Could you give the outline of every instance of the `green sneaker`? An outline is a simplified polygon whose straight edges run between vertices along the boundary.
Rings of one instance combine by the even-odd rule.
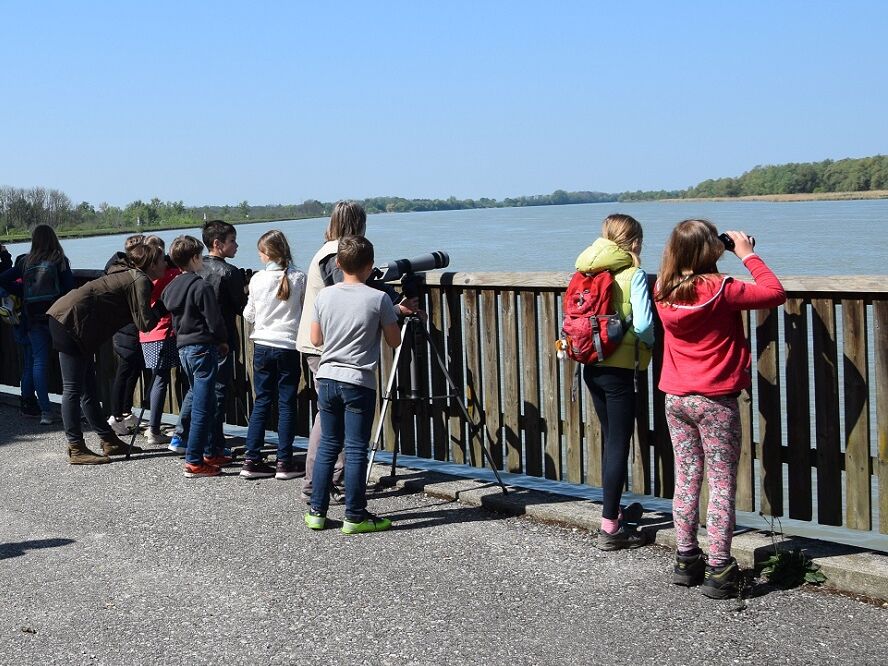
[[[358,534],[375,532],[387,530],[391,527],[392,523],[389,519],[379,517],[369,513],[366,513],[362,522],[353,522],[346,518],[341,529],[342,533],[347,534]]]
[[[304,514],[304,522],[310,529],[317,530],[323,530],[325,527],[326,519],[326,515],[310,510]]]

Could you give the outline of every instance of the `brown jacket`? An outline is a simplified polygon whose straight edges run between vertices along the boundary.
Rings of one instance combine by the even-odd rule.
[[[130,268],[122,261],[110,267],[108,274],[71,291],[54,303],[46,313],[65,327],[66,331],[74,338],[85,353],[93,353],[117,331],[125,325],[133,323],[142,332],[152,331],[160,316],[151,308],[152,282],[143,271]]]

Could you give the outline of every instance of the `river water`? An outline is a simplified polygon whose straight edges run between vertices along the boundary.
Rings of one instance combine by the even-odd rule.
[[[450,271],[571,271],[576,256],[598,236],[601,220],[611,212],[625,212],[637,218],[646,230],[641,264],[650,272],[656,272],[664,243],[672,227],[682,219],[693,217],[709,218],[721,229],[740,229],[756,236],[758,251],[779,275],[888,274],[888,200],[821,202],[680,202],[612,203],[371,215],[368,219],[368,237],[374,242],[378,264],[435,250],[445,250],[451,255]],[[261,268],[255,248],[257,239],[269,229],[280,228],[288,235],[296,263],[304,267],[322,242],[327,218],[238,225],[239,252],[233,263],[244,267]],[[101,268],[114,252],[121,249],[126,234],[63,241],[73,268]],[[736,258],[726,257],[720,267],[726,273],[744,273]],[[157,233],[168,242],[185,232],[200,237],[199,229],[161,231]],[[27,251],[28,244],[9,245],[12,255]]]

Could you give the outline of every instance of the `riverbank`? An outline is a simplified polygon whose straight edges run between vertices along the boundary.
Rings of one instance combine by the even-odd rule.
[[[888,190],[874,190],[861,192],[831,192],[761,195],[753,195],[733,197],[711,197],[660,199],[665,203],[714,202],[735,202],[748,201],[781,202],[830,201],[840,201],[888,199]]]

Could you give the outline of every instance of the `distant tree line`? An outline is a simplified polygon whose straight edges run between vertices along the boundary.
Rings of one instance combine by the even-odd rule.
[[[374,197],[360,201],[368,213],[430,211],[654,200],[669,198],[693,198],[806,193],[857,192],[888,189],[888,156],[878,155],[873,157],[755,167],[736,178],[709,179],[685,190],[668,190],[609,193],[588,191],[570,192],[558,190],[550,194],[501,199],[408,199],[400,197]],[[47,224],[62,232],[93,231],[121,232],[145,228],[169,228],[198,226],[206,219],[221,219],[232,222],[295,219],[329,216],[334,203],[310,199],[300,204],[251,205],[246,200],[234,205],[187,207],[182,201],[164,202],[156,197],[147,202],[136,200],[121,208],[104,202],[95,207],[86,201],[75,205],[63,191],[43,187],[21,188],[0,186],[0,230],[9,235],[21,235],[39,224]]]

